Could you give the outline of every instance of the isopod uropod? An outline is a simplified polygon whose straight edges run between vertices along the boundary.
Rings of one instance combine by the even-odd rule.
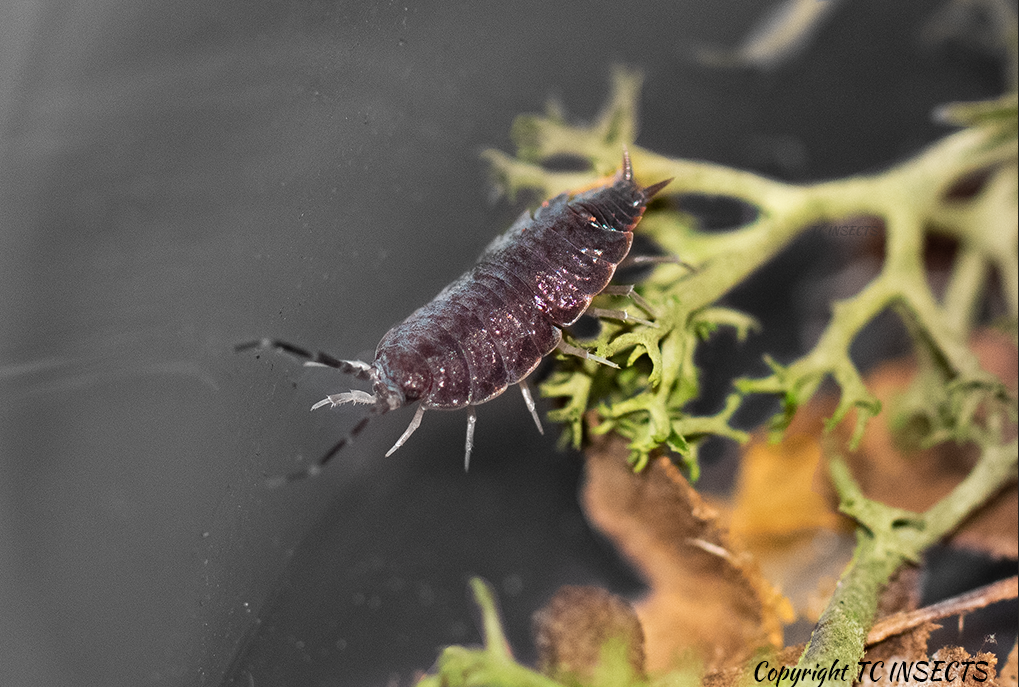
[[[332,367],[372,383],[372,393],[356,390],[333,394],[313,405],[312,409],[349,403],[370,405],[372,410],[310,468],[286,477],[290,480],[314,475],[366,426],[371,417],[417,402],[418,406],[410,425],[386,455],[400,448],[417,428],[426,410],[468,409],[465,469],[470,460],[476,416],[473,407],[497,397],[513,384],[518,384],[539,431],[543,430],[525,379],[553,349],[611,364],[563,341],[561,329],[574,323],[585,313],[639,321],[625,312],[590,308],[593,297],[606,292],[638,298],[631,287],[608,287],[618,265],[629,253],[634,230],[649,200],[672,179],[643,188],[634,181],[629,156],[624,149],[622,168],[610,184],[575,195],[562,194],[543,203],[533,216],[526,211],[485,249],[475,266],[382,337],[372,362],[342,360],[280,341],[264,340],[241,344],[236,349],[275,347],[306,358],[306,364]]]

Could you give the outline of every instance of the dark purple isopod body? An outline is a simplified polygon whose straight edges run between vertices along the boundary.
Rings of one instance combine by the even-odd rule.
[[[562,343],[562,328],[572,324],[589,309],[593,298],[606,289],[619,263],[628,255],[635,229],[649,200],[671,179],[643,188],[634,181],[629,156],[624,151],[623,166],[611,184],[570,197],[564,193],[542,204],[533,217],[527,212],[485,249],[475,266],[382,337],[372,363],[337,360],[326,355],[310,356],[315,363],[337,368],[372,382],[373,395],[359,390],[331,395],[312,408],[351,402],[372,404],[372,414],[380,414],[419,401],[413,421],[387,456],[402,445],[419,424],[424,410],[469,408],[466,462],[470,457],[475,419],[473,407],[500,395],[509,385],[520,384],[529,408],[541,429],[525,379],[546,355],[558,347],[583,356],[587,352]],[[313,474],[367,424],[368,415],[305,474]]]

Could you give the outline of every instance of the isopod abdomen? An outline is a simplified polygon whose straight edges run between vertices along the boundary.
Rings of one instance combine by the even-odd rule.
[[[527,212],[485,249],[474,267],[381,337],[373,362],[339,360],[324,354],[313,355],[293,345],[270,341],[241,345],[239,349],[263,345],[276,346],[310,359],[308,364],[333,367],[371,382],[373,393],[350,391],[328,396],[312,408],[350,403],[370,404],[372,412],[307,471],[290,478],[314,474],[366,425],[368,417],[418,402],[413,421],[387,455],[399,448],[419,425],[425,410],[469,409],[465,467],[470,458],[475,420],[474,407],[503,393],[510,385],[519,384],[536,424],[541,428],[525,378],[557,347],[569,353],[598,359],[585,351],[562,342],[562,330],[589,310],[593,298],[602,292],[631,293],[633,289],[608,286],[620,262],[629,254],[634,230],[651,198],[671,180],[641,188],[633,179],[631,163],[624,150],[622,169],[610,184],[572,196],[563,194],[543,203],[533,216]]]

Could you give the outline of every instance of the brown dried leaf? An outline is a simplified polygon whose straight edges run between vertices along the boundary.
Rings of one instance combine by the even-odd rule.
[[[955,685],[970,685],[986,687],[997,684],[997,675],[996,671],[997,661],[995,654],[987,652],[979,652],[973,657],[963,647],[945,647],[934,653],[933,660],[945,662],[946,667],[953,662],[963,664],[967,661],[973,661],[978,664],[974,666],[972,671],[966,673],[964,678],[956,681],[944,680]],[[985,679],[981,674],[981,669],[988,675]]]
[[[547,605],[534,615],[534,634],[539,656],[539,668],[543,674],[565,684],[591,684],[603,657],[607,642],[615,640],[624,644],[626,661],[636,679],[644,679],[644,636],[637,614],[627,601],[600,588],[588,586],[564,586],[559,589]]]
[[[738,474],[732,509],[728,519],[733,537],[755,557],[768,579],[788,596],[800,616],[815,621],[829,598],[838,577],[851,556],[854,543],[852,521],[836,512],[822,493],[825,483],[822,443],[823,419],[833,411],[835,402],[819,402],[802,409],[787,429],[782,442],[772,443],[762,436],[755,437],[745,450]]]
[[[764,579],[752,557],[734,544],[719,519],[719,513],[698,494],[669,460],[661,457],[637,475],[627,467],[627,442],[616,436],[596,438],[586,452],[586,480],[582,497],[589,520],[614,541],[618,549],[635,565],[652,589],[636,609],[644,630],[648,672],[665,672],[692,652],[709,670],[738,661],[760,647],[780,648],[782,641],[782,622],[793,618],[787,601]]]
[[[997,659],[993,653],[980,653],[971,657],[966,650],[960,647],[946,647],[937,651],[932,658],[923,653],[909,656],[900,655],[886,658],[872,659],[869,653],[861,664],[860,685],[909,685],[942,683],[957,686],[989,687],[998,684],[995,670]],[[903,679],[904,670],[909,675],[909,679]]]
[[[767,660],[770,665],[795,665],[804,650],[805,645],[792,646],[775,653],[762,654],[755,657],[755,661],[749,665],[735,665],[706,674],[702,681],[702,687],[740,687],[750,684],[758,684],[753,675],[754,666],[758,660]]]

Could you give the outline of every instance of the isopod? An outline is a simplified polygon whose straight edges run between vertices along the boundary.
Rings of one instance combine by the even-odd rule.
[[[511,227],[488,245],[474,267],[381,337],[373,362],[342,360],[277,340],[262,340],[238,345],[235,350],[272,346],[307,359],[305,365],[327,366],[372,383],[372,393],[356,390],[333,394],[314,404],[312,410],[349,403],[371,405],[371,411],[309,468],[282,479],[290,480],[318,474],[324,465],[364,429],[371,417],[417,402],[417,409],[409,425],[386,456],[400,448],[420,425],[425,410],[468,409],[465,468],[469,465],[476,421],[475,407],[502,394],[511,385],[518,384],[539,431],[543,431],[526,379],[545,356],[555,350],[615,365],[563,341],[562,329],[576,322],[583,313],[648,323],[623,311],[591,308],[592,298],[603,293],[626,295],[651,312],[630,286],[608,286],[618,265],[629,254],[634,230],[651,198],[672,179],[643,188],[635,182],[628,153],[624,149],[622,167],[610,184],[572,196],[564,193],[544,202],[533,216],[526,210]]]

